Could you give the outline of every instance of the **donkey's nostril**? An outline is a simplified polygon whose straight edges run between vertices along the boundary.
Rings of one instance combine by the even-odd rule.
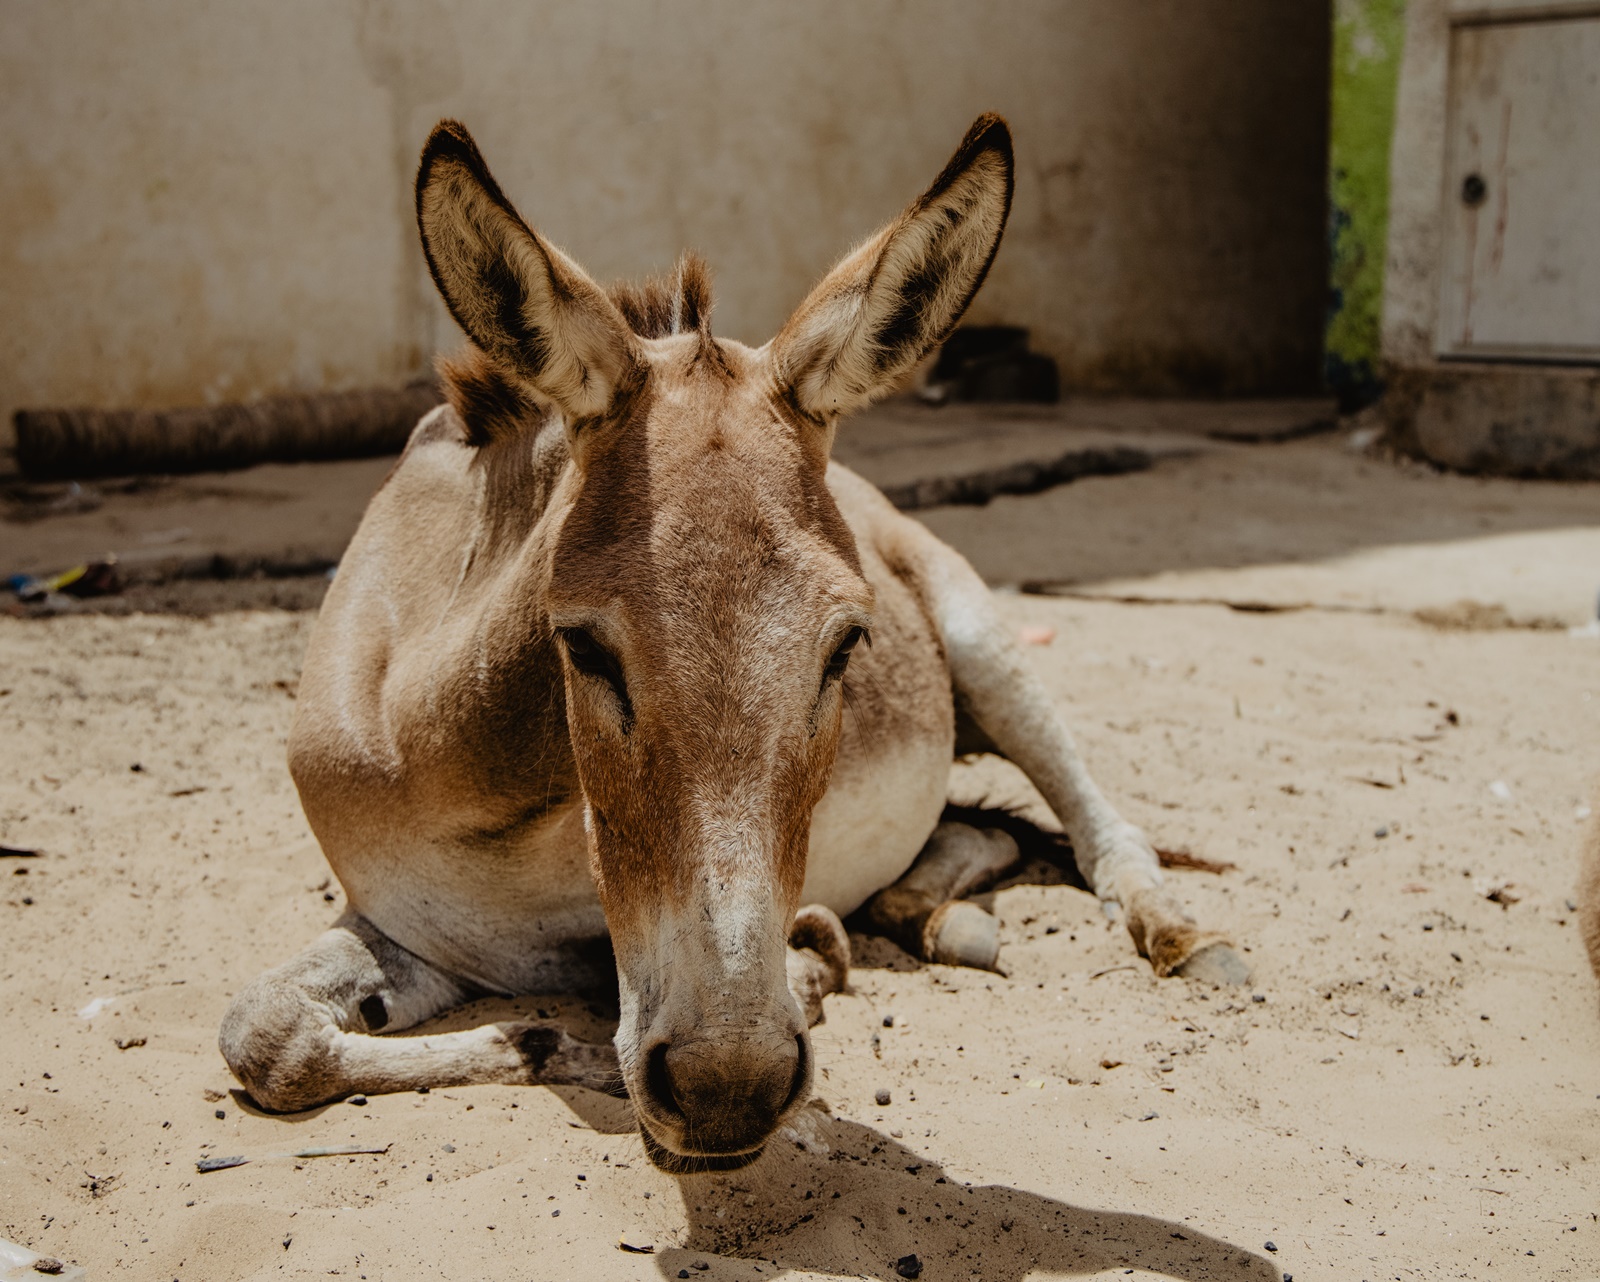
[[[798,1102],[801,1094],[806,1088],[808,1077],[808,1046],[806,1037],[802,1034],[796,1036],[797,1058],[788,1095],[784,1104],[785,1109]]]
[[[683,1111],[673,1084],[668,1063],[670,1043],[662,1042],[654,1046],[647,1057],[646,1072],[646,1087],[656,1105],[670,1115],[681,1117]]]

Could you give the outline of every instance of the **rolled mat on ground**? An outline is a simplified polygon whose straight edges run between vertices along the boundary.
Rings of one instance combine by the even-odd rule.
[[[419,382],[397,389],[379,389],[268,398],[254,403],[158,410],[54,409],[20,410],[14,415],[17,463],[25,477],[40,479],[221,470],[263,463],[347,458],[399,452],[419,418],[443,399],[433,383]]]

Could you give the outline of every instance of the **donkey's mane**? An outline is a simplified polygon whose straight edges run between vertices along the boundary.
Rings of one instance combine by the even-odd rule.
[[[444,395],[465,425],[469,443],[481,445],[541,422],[550,411],[529,395],[522,385],[483,351],[470,343],[462,352],[438,360],[437,370]],[[711,293],[709,268],[697,254],[685,252],[671,271],[636,282],[619,281],[607,286],[606,293],[636,335],[650,340],[695,331],[706,341],[710,340]]]
[[[697,331],[708,336],[711,310],[710,274],[706,263],[694,252],[685,252],[670,272],[647,278],[640,282],[616,282],[607,287],[607,294],[621,312],[635,334],[650,339]]]

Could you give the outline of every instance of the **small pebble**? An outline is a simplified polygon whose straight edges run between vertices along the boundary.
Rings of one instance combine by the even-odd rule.
[[[687,1279],[691,1276],[687,1268],[681,1268],[676,1275],[680,1279]]]
[[[914,1279],[920,1276],[922,1269],[922,1263],[916,1254],[909,1254],[898,1259],[895,1266],[896,1272],[901,1278]]]
[[[356,1094],[349,1097],[347,1102],[351,1105],[360,1107],[367,1105],[368,1101],[364,1094]]]
[[[875,1101],[878,1106],[883,1107],[890,1105],[891,1101],[891,1094],[889,1090],[885,1088],[879,1088],[875,1094]]]
[[[1275,1243],[1269,1240],[1264,1243],[1264,1248],[1269,1252],[1275,1253],[1278,1249]]]
[[[1267,999],[1265,994],[1252,994],[1252,1002],[1257,1003],[1265,1003]]]
[[[1384,825],[1378,827],[1374,832],[1374,837],[1381,839],[1386,838],[1389,834],[1390,830],[1388,826]]]
[[[226,1111],[220,1108],[215,1110],[214,1116],[219,1120],[226,1119]]]
[[[894,1017],[891,1013],[890,1015],[885,1015],[882,1020],[882,1026],[885,1028],[892,1028],[894,1025]]]

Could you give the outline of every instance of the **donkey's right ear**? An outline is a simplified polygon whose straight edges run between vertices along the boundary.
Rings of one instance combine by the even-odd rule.
[[[557,406],[573,421],[602,413],[641,362],[630,328],[605,293],[571,260],[527,226],[500,190],[465,126],[447,119],[436,126],[423,149],[415,190],[418,225],[430,272],[453,317],[478,347]]]

